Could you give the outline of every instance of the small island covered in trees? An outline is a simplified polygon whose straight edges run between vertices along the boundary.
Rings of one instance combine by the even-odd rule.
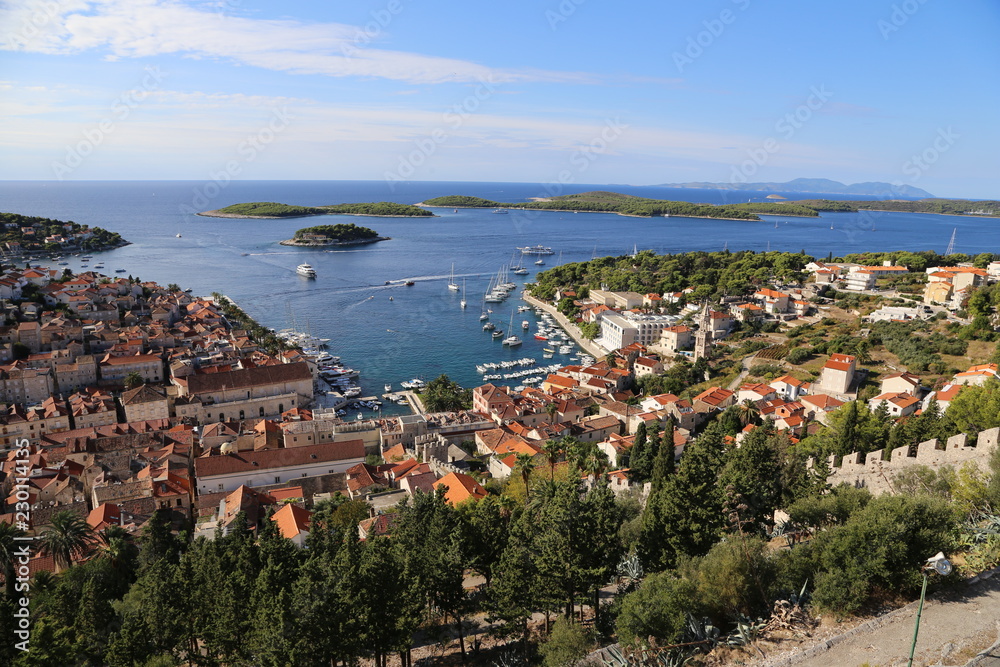
[[[48,218],[10,213],[0,212],[0,245],[6,251],[12,254],[56,253],[81,250],[100,251],[130,244],[118,234],[98,227],[91,227],[70,221],[66,222]]]
[[[374,230],[348,223],[349,224],[322,225],[303,228],[296,231],[292,239],[281,241],[281,245],[308,247],[326,247],[340,245],[358,245],[388,240],[388,237],[382,237]]]
[[[576,194],[539,198],[523,203],[503,203],[476,197],[452,195],[430,199],[417,205],[431,207],[501,208],[585,212],[607,212],[630,216],[645,217],[674,216],[742,220],[759,220],[758,214],[812,217],[818,216],[817,209],[791,202],[760,202],[756,203],[717,205],[653,199],[606,191],[593,191]]]
[[[919,200],[862,200],[838,201],[822,199],[816,200],[800,200],[789,203],[823,212],[855,212],[862,210],[900,212],[931,213],[947,215],[958,215],[984,217],[1000,217],[1000,201],[992,200],[978,200],[928,198]]]
[[[247,219],[268,219],[322,215],[352,215],[378,217],[433,217],[433,213],[417,206],[390,202],[345,203],[314,207],[293,205],[271,202],[252,202],[231,205],[217,210],[207,211],[198,214],[208,217]]]

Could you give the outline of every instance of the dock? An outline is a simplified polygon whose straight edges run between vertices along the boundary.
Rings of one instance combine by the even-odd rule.
[[[424,414],[425,410],[422,402],[417,394],[410,390],[402,390],[385,393],[381,396],[387,400],[401,405],[397,399],[401,397],[406,399],[413,414]]]

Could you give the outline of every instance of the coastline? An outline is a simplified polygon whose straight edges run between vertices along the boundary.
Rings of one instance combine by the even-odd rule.
[[[895,213],[920,214],[952,216],[953,217],[992,219],[1000,219],[1000,215],[973,215],[958,213],[942,213],[926,211],[903,211],[882,209],[864,208],[858,208],[857,212],[864,211],[876,212]],[[849,211],[843,211],[846,213],[852,213]]]
[[[345,216],[387,218],[405,218],[403,219],[430,217],[440,217],[433,214],[430,216],[390,215],[335,212],[306,214],[302,215],[274,216],[258,216],[238,214],[223,213],[218,210],[213,210],[209,211],[199,212],[195,215],[206,217],[232,219],[273,220],[331,216],[340,215]]]
[[[309,242],[297,241],[293,239],[280,240],[279,244],[284,246],[316,248],[324,248],[344,246],[351,246],[372,244],[381,241],[391,240],[391,237],[379,237],[349,241],[321,243],[308,241]]]

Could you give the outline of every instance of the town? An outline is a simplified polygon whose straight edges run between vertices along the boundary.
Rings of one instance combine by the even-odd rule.
[[[396,652],[405,666],[415,644],[429,656],[498,661],[507,649],[523,654],[579,639],[588,648],[655,637],[663,644],[682,643],[687,622],[681,603],[653,626],[639,625],[636,605],[650,604],[658,589],[648,583],[691,559],[719,557],[740,536],[750,564],[739,585],[757,588],[769,548],[794,560],[803,541],[818,544],[880,502],[910,502],[897,512],[942,512],[939,503],[975,492],[967,513],[985,512],[1000,480],[996,454],[1000,416],[981,407],[1000,397],[992,305],[999,302],[1000,263],[992,255],[878,254],[821,261],[789,253],[716,253],[678,259],[645,252],[546,270],[522,295],[528,304],[571,336],[590,354],[592,363],[560,366],[535,386],[492,384],[463,389],[442,376],[415,393],[416,414],[347,420],[315,400],[327,391],[319,354],[282,343],[224,298],[193,296],[179,287],[87,272],[5,267],[0,282],[5,323],[0,333],[4,505],[0,544],[23,535],[37,540],[26,573],[38,590],[123,548],[139,543],[143,569],[128,574],[133,591],[146,584],[159,555],[176,569],[189,540],[242,563],[230,550],[257,539],[261,551],[237,600],[248,601],[278,557],[297,560],[275,601],[301,610],[291,625],[318,623],[288,599],[292,584],[310,561],[287,550],[359,558],[348,544],[437,543],[433,567],[375,550],[372,563],[343,566],[393,569],[354,583],[381,603],[350,643],[339,634],[310,648],[327,661],[369,656],[382,665]],[[869,587],[851,599],[836,597],[835,564],[800,580],[776,565],[763,595],[697,608],[716,624],[734,624],[743,641],[801,642],[812,623],[796,601],[773,605],[809,580],[820,607],[853,614],[877,603],[880,592],[912,594],[913,578],[870,575]],[[102,613],[120,616],[100,631],[99,661],[132,665],[168,652],[178,660],[235,662],[247,650],[197,627],[137,648],[146,622],[107,607]],[[592,271],[656,275],[678,288],[668,291],[613,290],[593,281]],[[691,260],[717,278],[712,284],[665,274],[660,263]],[[558,511],[579,515],[571,533],[521,534],[529,526],[569,520]],[[852,511],[816,510],[816,504],[863,492]],[[739,289],[720,290],[723,266],[745,266]],[[936,479],[938,505],[907,495]],[[139,591],[124,598],[145,611],[164,606]],[[393,602],[395,592],[362,588],[397,586],[426,596]],[[536,549],[574,574],[551,572],[531,555]],[[285,636],[278,653],[310,636],[301,628]],[[702,580],[709,593],[669,588],[676,598],[719,596]],[[580,619],[576,629],[550,625],[550,615]],[[995,541],[967,558],[999,559]],[[63,649],[74,655],[87,633],[79,629]],[[749,630],[738,624],[753,616],[764,620]],[[12,556],[7,557],[5,580],[13,584]]]

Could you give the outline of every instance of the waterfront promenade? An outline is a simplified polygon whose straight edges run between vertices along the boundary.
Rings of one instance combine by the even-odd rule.
[[[608,354],[608,350],[606,350],[593,341],[584,338],[578,326],[558,311],[555,307],[544,302],[524,292],[521,297],[528,303],[540,308],[551,315],[556,321],[574,340],[579,346],[596,359],[599,360],[603,358]]]

